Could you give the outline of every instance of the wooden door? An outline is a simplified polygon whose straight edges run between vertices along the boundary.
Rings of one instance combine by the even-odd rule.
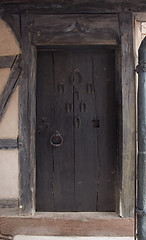
[[[115,190],[116,180],[115,176],[116,170],[116,109],[115,86],[115,51],[107,48],[84,48],[82,49],[63,49],[42,51],[38,51],[37,80],[37,114],[36,137],[36,211],[115,211]]]

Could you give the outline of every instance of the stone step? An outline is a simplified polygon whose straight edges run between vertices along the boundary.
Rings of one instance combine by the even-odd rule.
[[[13,240],[134,240],[134,237],[101,237],[103,236],[95,237],[97,236],[91,237],[86,237],[82,236],[84,237],[78,236],[40,236],[24,235],[16,235]]]

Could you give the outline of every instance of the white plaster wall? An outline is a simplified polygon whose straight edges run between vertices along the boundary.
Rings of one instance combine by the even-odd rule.
[[[14,93],[9,104],[6,112],[1,122],[0,123],[0,138],[17,138],[18,134],[18,88],[17,88]]]
[[[0,150],[0,199],[7,199],[14,198],[18,198],[18,151],[16,150]]]
[[[8,26],[4,21],[0,19],[0,56],[12,55],[19,54],[20,52],[19,46],[11,30]]]
[[[135,21],[135,38],[134,36],[135,42],[135,53],[136,57],[135,55],[136,66],[138,62],[138,50],[140,46],[142,39],[142,26],[141,22]]]
[[[5,199],[18,198],[19,196],[18,192],[19,192],[18,180],[19,174],[18,155],[18,151],[16,150],[0,150],[0,199]],[[17,88],[14,93],[9,103],[8,104],[7,109],[0,123],[0,139],[7,138],[17,138],[18,134],[18,88]],[[13,33],[9,27],[4,21],[0,19],[0,56],[16,55],[20,53],[19,45],[16,40],[13,34]],[[11,69],[0,69],[0,94],[1,94],[3,90],[9,76],[10,70]]]
[[[142,40],[145,36],[146,38],[146,22],[142,22],[141,31],[142,29]]]

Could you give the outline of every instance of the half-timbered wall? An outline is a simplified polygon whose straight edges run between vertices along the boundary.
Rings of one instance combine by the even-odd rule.
[[[87,44],[92,44],[117,45],[117,91],[117,99],[119,119],[119,153],[118,160],[119,162],[118,177],[120,176],[117,188],[117,202],[121,202],[117,206],[117,212],[122,216],[132,216],[134,203],[134,186],[133,182],[134,176],[134,152],[135,146],[132,140],[135,135],[135,106],[134,101],[135,93],[134,83],[128,79],[134,78],[133,37],[133,18],[131,13],[121,13],[118,15],[111,14],[104,15],[100,14],[96,15],[81,15],[77,14],[69,15],[70,14],[54,16],[56,15],[29,15],[25,14],[21,16],[21,29],[16,25],[19,24],[19,16],[13,16],[3,15],[3,18],[11,25],[16,36],[21,41],[22,55],[22,72],[20,80],[19,106],[19,185],[20,209],[25,213],[35,210],[35,194],[35,185],[34,181],[35,177],[35,122],[35,93],[34,89],[35,85],[35,62],[36,50],[35,46],[44,45]],[[1,58],[1,71],[7,72],[7,82],[5,77],[2,81],[3,89],[1,95],[0,103],[1,107],[0,118],[0,141],[3,154],[6,149],[17,152],[18,122],[18,89],[17,85],[20,74],[19,61],[19,47],[9,27],[1,20],[1,31],[7,31],[1,34],[2,47]],[[7,196],[7,198],[18,198],[18,177],[15,177],[15,181],[10,181],[9,186],[15,183],[15,190],[11,196]],[[10,180],[6,176],[14,174],[18,176],[18,157],[17,160],[17,167],[15,164],[15,170],[4,175],[8,180],[3,182],[3,189],[6,188],[6,182]],[[126,108],[128,99],[131,108]],[[126,61],[128,65],[124,65]],[[128,92],[131,88],[131,93]],[[129,191],[131,193],[129,198]],[[13,19],[13,25],[11,22]]]
[[[10,86],[9,81],[11,81],[11,75],[13,64],[15,61],[16,56],[20,53],[20,50],[17,42],[11,30],[6,23],[2,20],[0,20],[0,208],[3,208],[0,212],[4,213],[7,207],[14,207],[18,205],[19,191],[19,184],[18,177],[19,173],[18,168],[19,168],[18,163],[17,136],[18,138],[18,87],[12,85],[12,88],[6,89],[6,86]],[[4,60],[10,59],[9,64],[6,64],[9,62]]]
[[[69,44],[76,44],[80,43],[97,45],[95,44],[115,45],[117,50],[116,55],[117,64],[116,68],[117,80],[117,102],[119,127],[118,138],[118,163],[117,212],[121,217],[133,217],[135,200],[135,145],[135,119],[136,99],[134,55],[137,60],[137,52],[141,39],[141,22],[135,22],[131,13],[108,14],[106,15],[99,13],[92,22],[93,14],[86,19],[86,14],[81,16],[80,13],[63,15],[45,14],[21,14],[21,20],[17,14],[13,18],[15,25],[11,23],[11,16],[3,15],[3,19],[6,17],[8,24],[13,25],[13,30],[18,40],[20,40],[22,52],[22,64],[20,69],[20,48],[12,32],[6,23],[0,19],[0,113],[0,208],[5,209],[0,212],[5,213],[8,208],[16,214],[20,213],[25,215],[32,214],[35,210],[35,103],[36,97],[35,93],[36,65],[36,46],[41,46],[65,44],[65,40]],[[127,225],[126,220],[123,231],[127,228],[133,229],[132,222]],[[12,235],[17,231],[17,226],[11,229]],[[111,29],[109,33],[103,30],[107,28]],[[8,219],[3,219],[3,227]],[[22,221],[19,228],[23,229],[23,223]],[[21,29],[16,27],[21,23]],[[4,232],[8,233],[4,226],[3,228]],[[135,41],[133,38],[133,30],[135,29],[134,35]],[[11,224],[6,225],[8,229]],[[51,231],[47,230],[49,235]],[[97,34],[97,38],[93,37]],[[69,36],[67,40],[65,36]],[[52,222],[53,217],[50,217]],[[106,231],[112,231],[111,229]]]

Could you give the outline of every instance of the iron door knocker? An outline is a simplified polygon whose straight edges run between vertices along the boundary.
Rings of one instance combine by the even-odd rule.
[[[50,139],[50,144],[54,147],[58,147],[62,145],[63,143],[63,138],[59,132],[57,131],[56,130],[55,134],[52,135]]]

